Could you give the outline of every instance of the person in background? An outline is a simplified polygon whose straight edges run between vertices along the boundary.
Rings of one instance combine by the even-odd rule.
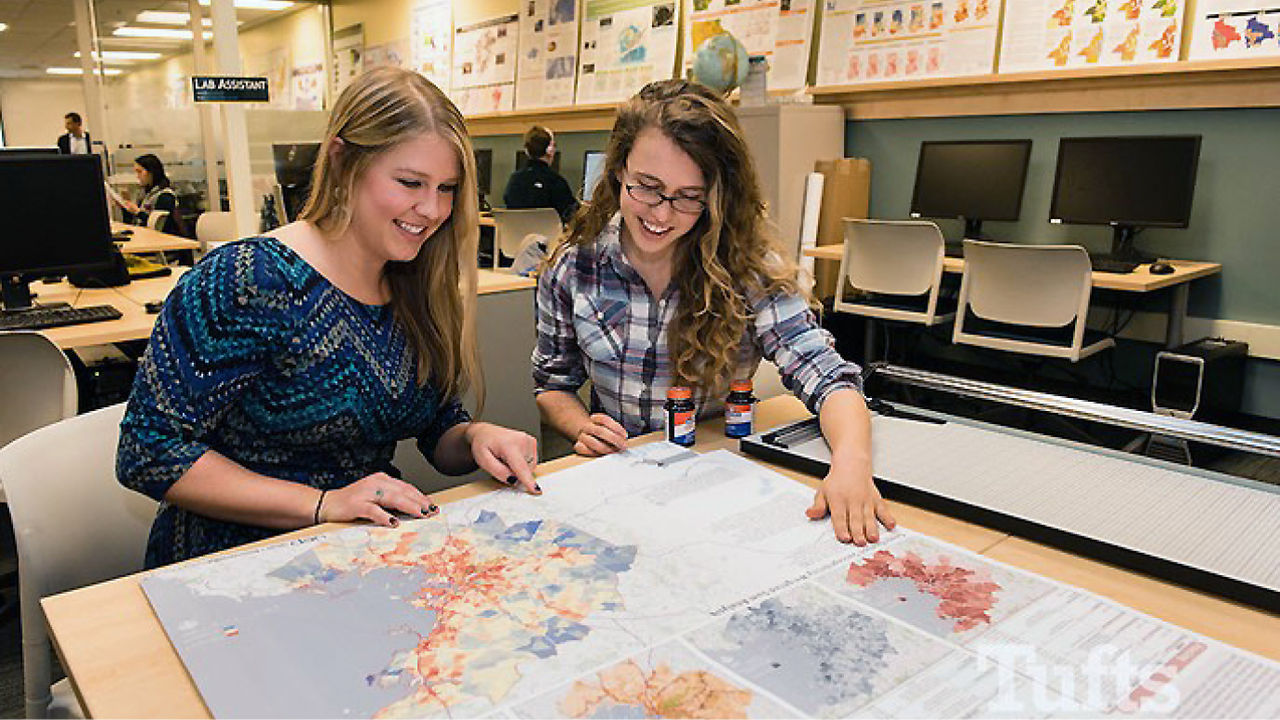
[[[92,148],[89,132],[84,131],[82,118],[78,112],[69,112],[64,117],[64,122],[67,132],[57,138],[57,146],[61,154],[91,154]]]
[[[122,424],[116,471],[120,483],[162,502],[148,541],[146,564],[151,568],[319,523],[364,520],[395,528],[401,516],[424,518],[439,512],[429,498],[402,478],[392,462],[397,442],[410,437],[438,471],[455,476],[480,467],[507,484],[540,494],[533,472],[537,456],[536,440],[528,434],[472,419],[460,402],[469,388],[484,405],[475,326],[479,221],[473,152],[461,113],[437,87],[419,74],[387,65],[356,77],[340,94],[329,118],[310,196],[297,221],[262,236],[229,243],[209,253],[181,279],[166,300],[139,368]]]
[[[555,136],[546,128],[541,126],[533,126],[523,135],[524,151],[529,159],[528,164],[511,175],[504,191],[504,205],[509,209],[554,208],[560,216],[563,223],[568,223],[579,205],[567,181],[551,167],[556,154]]]
[[[129,215],[126,219],[138,225],[146,225],[150,214],[157,211],[164,211],[168,214],[161,227],[156,229],[166,233],[185,235],[182,221],[178,211],[178,199],[161,161],[156,155],[148,153],[135,158],[134,172],[142,191],[142,197],[136,202],[126,201],[121,205]]]
[[[593,457],[624,449],[629,436],[662,429],[667,389],[676,386],[691,387],[699,410],[710,412],[735,380],[752,378],[762,357],[777,364],[784,384],[816,414],[832,454],[830,469],[806,514],[814,520],[830,515],[837,539],[859,545],[879,540],[878,522],[891,529],[895,523],[871,476],[871,417],[863,396],[860,369],[837,354],[830,334],[818,326],[793,264],[784,258],[768,222],[754,164],[732,108],[709,88],[682,80],[652,82],[621,106],[606,151],[605,170],[586,211],[577,214],[539,281],[536,295],[537,341],[532,360],[536,400],[545,421],[573,442],[577,453]],[[592,381],[591,409],[584,407],[576,392],[588,378]]]

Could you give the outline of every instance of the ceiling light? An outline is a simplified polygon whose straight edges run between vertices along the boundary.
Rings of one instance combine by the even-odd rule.
[[[157,52],[105,50],[100,53],[94,52],[95,59],[101,59],[108,62],[113,61],[153,60],[163,58],[163,53]],[[74,53],[74,57],[80,58],[82,54],[78,51]]]
[[[6,23],[0,22],[0,32],[2,32],[8,29],[8,25]]]
[[[287,9],[295,3],[288,0],[234,0],[234,7],[238,9],[249,9],[275,11]],[[199,0],[201,6],[210,6],[210,0]]]
[[[122,37],[155,38],[186,40],[192,39],[192,32],[188,29],[139,27],[125,26],[114,30],[113,35]],[[212,39],[212,32],[206,31],[202,34],[205,39]]]
[[[64,67],[50,67],[46,69],[47,74],[56,75],[82,75],[84,71],[80,68]],[[102,71],[107,75],[120,75],[123,71],[116,68],[107,68]]]
[[[190,23],[190,14],[186,12],[176,12],[154,11],[149,10],[140,12],[135,19],[139,22],[154,24],[188,26]],[[202,20],[202,24],[206,26],[212,26],[212,19],[205,16]]]

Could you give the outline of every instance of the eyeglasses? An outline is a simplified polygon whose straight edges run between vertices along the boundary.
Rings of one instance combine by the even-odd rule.
[[[656,189],[642,184],[626,184],[625,187],[629,196],[638,202],[651,207],[656,207],[665,202],[669,202],[675,211],[686,214],[701,214],[707,207],[706,203],[701,199],[681,195],[669,196],[665,195]]]

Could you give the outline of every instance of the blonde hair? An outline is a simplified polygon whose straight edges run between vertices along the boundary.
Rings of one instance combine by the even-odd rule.
[[[313,170],[310,196],[299,216],[329,235],[339,235],[350,227],[355,188],[378,155],[403,142],[431,133],[453,145],[462,171],[451,214],[410,262],[388,262],[383,272],[391,291],[391,305],[395,316],[416,352],[419,385],[433,381],[447,399],[455,399],[474,387],[479,408],[483,406],[484,388],[478,357],[475,324],[479,219],[474,154],[461,112],[435,85],[417,73],[386,66],[368,71],[352,81],[339,96],[329,119],[322,151]]]
[[[720,97],[701,84],[676,79],[651,83],[620,107],[606,151],[605,168],[587,209],[577,213],[560,248],[592,244],[620,209],[621,176],[638,135],[647,128],[659,129],[699,166],[707,184],[706,209],[692,229],[677,241],[672,278],[679,291],[679,304],[667,333],[673,385],[688,385],[716,392],[726,389],[734,373],[740,342],[752,317],[751,298],[778,293],[802,294],[794,264],[785,260],[767,217],[752,158],[732,109]]]

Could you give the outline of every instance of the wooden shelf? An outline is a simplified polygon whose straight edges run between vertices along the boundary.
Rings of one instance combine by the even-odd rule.
[[[528,129],[529,125],[550,117],[555,119],[554,132],[612,131],[618,104],[597,104],[591,105],[557,107],[483,114],[467,116],[465,121],[472,136],[521,135]]]
[[[1031,72],[811,88],[816,103],[842,105],[849,119],[873,119],[1145,110],[1264,107],[1280,107],[1280,57],[1257,60],[1187,61],[1142,65]]]

